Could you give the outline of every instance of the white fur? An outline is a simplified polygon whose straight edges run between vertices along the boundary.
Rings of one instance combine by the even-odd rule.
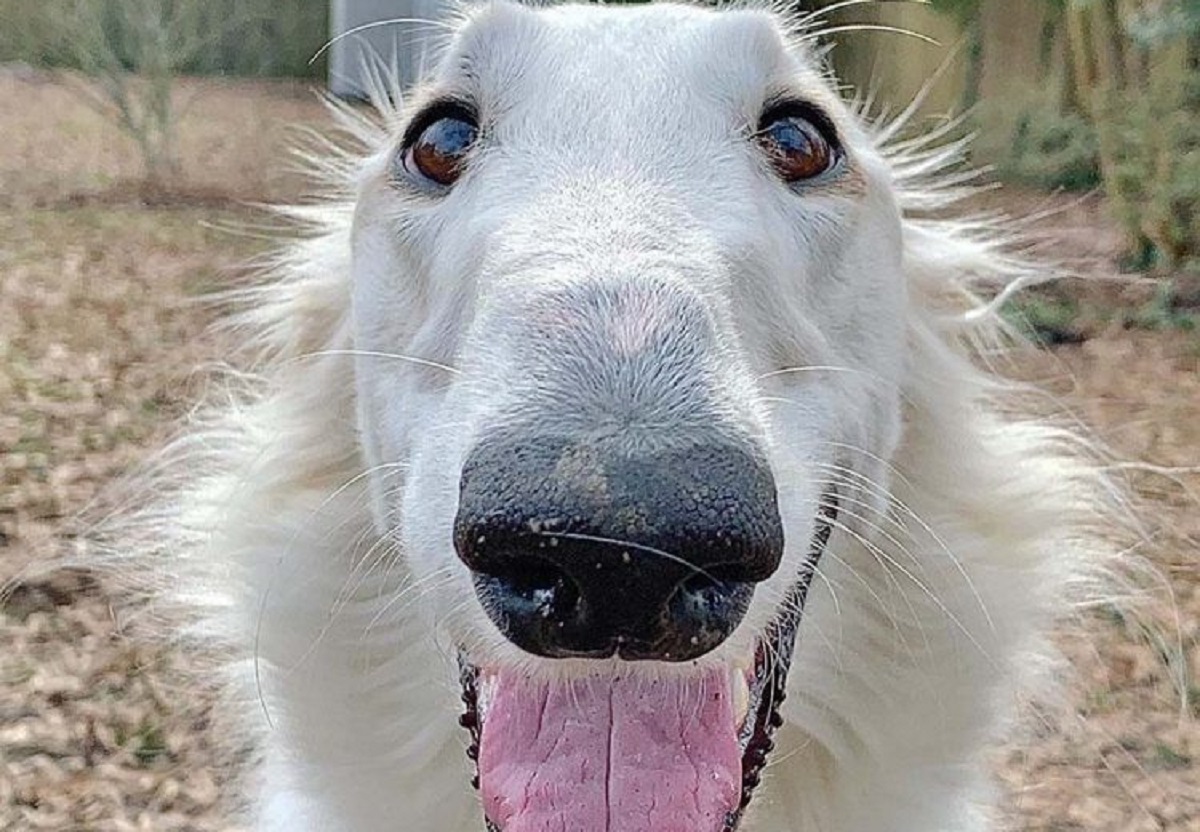
[[[703,360],[732,420],[763,439],[776,477],[789,545],[782,569],[759,590],[745,623],[707,662],[729,661],[771,619],[805,553],[819,492],[836,482],[844,508],[804,611],[777,750],[742,828],[766,832],[987,830],[994,798],[982,753],[1055,657],[1043,637],[1055,619],[1092,597],[1105,571],[1106,482],[1069,431],[1012,416],[1015,390],[972,360],[1002,342],[995,306],[976,301],[1032,274],[1001,251],[1005,235],[989,224],[929,219],[959,195],[934,181],[957,156],[917,139],[902,143],[837,98],[811,47],[813,33],[762,10],[715,12],[682,6],[525,8],[490,4],[467,12],[426,86],[394,108],[380,79],[379,124],[339,111],[366,155],[323,151],[318,163],[347,193],[330,204],[291,212],[315,232],[282,254],[265,286],[246,292],[236,325],[249,341],[250,365],[156,466],[154,504],[120,523],[113,549],[159,574],[169,608],[185,612],[188,636],[221,648],[263,758],[247,795],[256,830],[464,832],[483,828],[458,716],[457,648],[539,672],[576,673],[579,667],[519,655],[486,620],[449,542],[459,467],[473,437],[508,404],[537,411],[539,390],[528,381],[542,357],[529,338],[529,310],[557,291],[591,281],[622,281],[653,300],[690,298],[705,308],[718,338]],[[462,181],[445,197],[412,196],[388,181],[404,119],[434,91],[448,87],[476,96],[494,132]],[[786,87],[828,109],[845,139],[858,189],[817,186],[790,191],[771,178],[748,135],[766,95]]]

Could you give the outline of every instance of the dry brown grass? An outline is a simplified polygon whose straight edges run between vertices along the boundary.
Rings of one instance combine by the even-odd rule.
[[[286,172],[288,123],[325,123],[315,97],[281,84],[186,83],[183,92],[196,98],[183,132],[186,180],[170,204],[152,208],[140,204],[130,179],[140,170],[134,146],[61,86],[43,78],[24,81],[0,75],[0,106],[7,114],[0,156],[0,456],[0,583],[71,542],[72,519],[106,482],[139,461],[197,395],[196,367],[220,357],[220,346],[204,334],[213,314],[199,298],[237,278],[238,265],[262,249],[262,241],[220,229],[268,221],[238,202],[301,197],[300,179]],[[209,723],[207,693],[180,686],[173,657],[123,637],[105,594],[85,575],[66,574],[21,583],[0,608],[0,828],[16,830],[214,830],[223,828],[217,814],[222,772]]]
[[[0,112],[6,113],[0,170],[0,582],[71,542],[71,519],[104,484],[142,458],[196,394],[195,367],[220,356],[221,346],[204,334],[213,313],[195,301],[202,292],[224,285],[239,262],[260,250],[261,242],[220,232],[216,227],[262,221],[237,202],[298,197],[304,190],[295,176],[285,172],[287,123],[324,123],[314,98],[288,85],[209,82],[184,84],[196,101],[181,133],[187,183],[177,204],[147,208],[125,182],[139,171],[133,147],[56,82],[0,75]],[[0,828],[16,830],[225,830],[217,812],[223,768],[214,746],[208,692],[180,686],[173,657],[121,635],[107,595],[84,573],[24,582],[0,608]],[[999,763],[1015,828],[1027,830],[1200,830],[1200,741],[1196,709],[1200,662],[1199,477],[1130,470],[1130,479],[1147,502],[1150,542],[1142,550],[1164,576],[1137,621],[1110,611],[1087,616],[1083,633],[1062,638],[1079,674],[1071,717],[1061,721],[1029,708],[1037,737],[1006,752]],[[1022,366],[1021,374],[1038,378],[1125,456],[1161,466],[1197,466],[1200,456],[1200,335],[1113,332]],[[1115,271],[1094,206],[1069,210],[1037,227],[1060,256],[1065,249],[1096,274]]]
[[[1061,642],[1077,676],[1071,690],[1072,713],[1062,720],[1031,711],[1029,715],[1037,740],[1013,745],[1000,770],[1011,791],[1011,810],[1020,829],[1060,832],[1067,830],[1193,831],[1200,826],[1200,608],[1200,333],[1111,332],[1080,345],[1061,348],[1021,372],[1039,378],[1074,415],[1083,418],[1119,457],[1140,462],[1124,471],[1145,509],[1143,519],[1148,539],[1137,551],[1156,571],[1142,582],[1147,595],[1134,615],[1111,607],[1085,617],[1082,629],[1062,635]]]

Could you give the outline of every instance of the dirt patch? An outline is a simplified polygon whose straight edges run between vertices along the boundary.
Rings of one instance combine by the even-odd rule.
[[[308,187],[286,169],[287,123],[323,123],[322,109],[305,90],[273,84],[188,82],[183,91],[196,97],[182,137],[188,187],[170,204],[153,204],[123,185],[138,174],[132,147],[58,83],[0,74],[6,141],[0,149],[0,464],[0,583],[74,541],[70,519],[105,485],[155,447],[200,391],[195,368],[221,358],[222,346],[204,333],[214,314],[199,298],[240,278],[238,265],[263,249],[257,234],[227,231],[273,223],[242,203],[302,196]],[[1200,667],[1200,472],[1200,337],[1168,329],[1146,333],[1118,329],[1015,366],[1051,391],[1053,408],[1084,418],[1120,456],[1149,464],[1122,470],[1146,503],[1147,543],[1138,552],[1159,569],[1139,617],[1100,609],[1061,640],[1078,673],[1067,718],[1028,709],[1035,737],[1000,755],[1012,825],[1023,830],[1200,830],[1200,745],[1196,667]],[[216,749],[211,692],[181,686],[176,657],[138,645],[87,572],[25,580],[0,608],[0,828],[18,830],[227,830],[218,817],[226,761]],[[1096,281],[1118,282],[1116,239],[1097,199],[1074,201],[1021,194],[990,198],[1008,210],[1055,209],[1031,226],[1042,248]]]

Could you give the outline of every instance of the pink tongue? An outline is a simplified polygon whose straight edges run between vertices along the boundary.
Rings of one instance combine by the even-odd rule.
[[[502,832],[719,832],[740,800],[741,762],[727,672],[719,670],[695,678],[652,681],[642,678],[590,678],[567,683],[538,682],[514,672],[482,674],[480,687],[491,688],[479,751],[480,784],[485,814]]]

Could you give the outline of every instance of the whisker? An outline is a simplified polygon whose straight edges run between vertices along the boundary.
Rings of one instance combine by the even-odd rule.
[[[392,595],[371,618],[364,629],[362,636],[364,641],[369,640],[373,631],[388,614],[397,614],[434,591],[452,583],[455,578],[454,568],[448,564],[410,583],[399,592]],[[403,601],[402,606],[395,606]]]
[[[886,571],[890,571],[889,566],[896,569],[928,598],[933,604],[970,642],[983,656],[991,660],[991,656],[970,630],[928,586],[902,564],[877,545],[843,524],[838,523],[837,527],[858,541],[872,554]],[[915,608],[909,608],[918,620]]]
[[[995,623],[981,593],[960,559],[950,548],[947,542],[921,517],[906,504],[887,489],[857,471],[830,463],[818,463],[817,466],[836,470],[840,469],[842,473],[856,477],[861,485],[872,489],[891,506],[895,506],[911,519],[927,534],[955,568],[975,600],[990,630],[995,631]],[[908,549],[897,541],[896,545],[916,563],[917,559]],[[917,542],[913,533],[905,531],[911,541]],[[893,520],[893,524],[902,529],[902,525]],[[869,505],[859,501],[854,501],[865,507]],[[847,500],[855,500],[847,495]],[[876,526],[881,533],[884,531]]]
[[[875,560],[883,569],[884,577],[888,584],[902,600],[922,640],[927,655],[931,655],[931,643],[921,617],[912,601],[888,566],[889,562],[894,562],[874,544],[849,527],[835,520],[833,525],[859,543]],[[916,655],[909,647],[906,639],[901,634],[901,642],[912,660],[916,663]],[[885,607],[894,627],[898,627],[898,620],[893,612]],[[926,593],[936,604],[940,601],[926,588]],[[886,603],[878,594],[871,592],[872,596],[882,604]],[[915,585],[922,587],[920,581],[909,577]],[[905,574],[903,567],[897,566],[901,573]],[[947,616],[953,616],[947,611]]]
[[[306,523],[298,524],[284,548],[276,559],[258,605],[252,639],[252,663],[255,688],[258,699],[269,727],[274,727],[266,700],[262,677],[261,646],[267,608],[284,564],[293,551],[301,536],[310,526]],[[309,514],[310,520],[317,517],[330,503],[356,484],[377,471],[404,466],[404,463],[389,462],[373,466],[353,476],[326,496],[318,506]],[[348,522],[353,522],[348,515],[343,520],[326,531],[320,540],[326,540]]]
[[[762,381],[781,376],[814,372],[832,372],[864,375],[876,379],[882,378],[879,374],[866,370],[847,366],[829,365],[797,365],[799,366],[781,368],[758,375],[755,381]]]
[[[422,25],[450,33],[456,31],[456,25],[438,19],[426,18],[393,18],[385,20],[369,22],[356,26],[329,39],[315,52],[308,62],[310,66],[314,63],[335,44],[347,38],[375,29],[404,24]]]
[[[856,6],[881,4],[886,1],[905,3],[913,5],[930,5],[930,0],[839,0],[839,1],[807,13],[797,18],[794,24],[797,28],[809,28],[815,26],[823,18],[827,18],[840,10]]]
[[[370,578],[373,571],[390,557],[401,553],[399,543],[388,535],[383,535],[378,537],[361,557],[356,559],[354,566],[347,575],[342,587],[330,608],[328,616],[331,620],[337,617],[359,592]],[[386,585],[386,575],[383,581]]]
[[[694,574],[699,574],[717,583],[724,583],[704,569],[677,555],[651,546],[621,539],[583,533],[567,532],[558,532],[539,530],[535,534],[546,537],[607,544],[631,549],[660,557],[688,568]]]
[[[936,39],[907,28],[882,24],[849,24],[827,28],[819,29],[810,34],[801,36],[801,42],[816,40],[840,33],[869,32],[879,32],[906,36],[931,45],[938,46],[943,45]]]
[[[338,356],[378,358],[396,360],[443,371],[454,374],[460,374],[461,370],[452,366],[428,359],[402,354],[379,351],[355,349],[325,349],[302,354],[288,360],[288,364],[312,358]]]
[[[915,661],[915,654],[908,642],[902,623],[896,616],[891,607],[866,578],[844,558],[828,549],[822,559],[828,557],[843,568],[849,575],[871,598],[878,606],[879,611],[892,627],[907,655]],[[900,591],[893,576],[888,575],[888,579],[891,585]],[[821,574],[824,579],[829,580],[822,573],[820,561],[814,574]],[[918,618],[917,625],[919,630],[920,626]]]

